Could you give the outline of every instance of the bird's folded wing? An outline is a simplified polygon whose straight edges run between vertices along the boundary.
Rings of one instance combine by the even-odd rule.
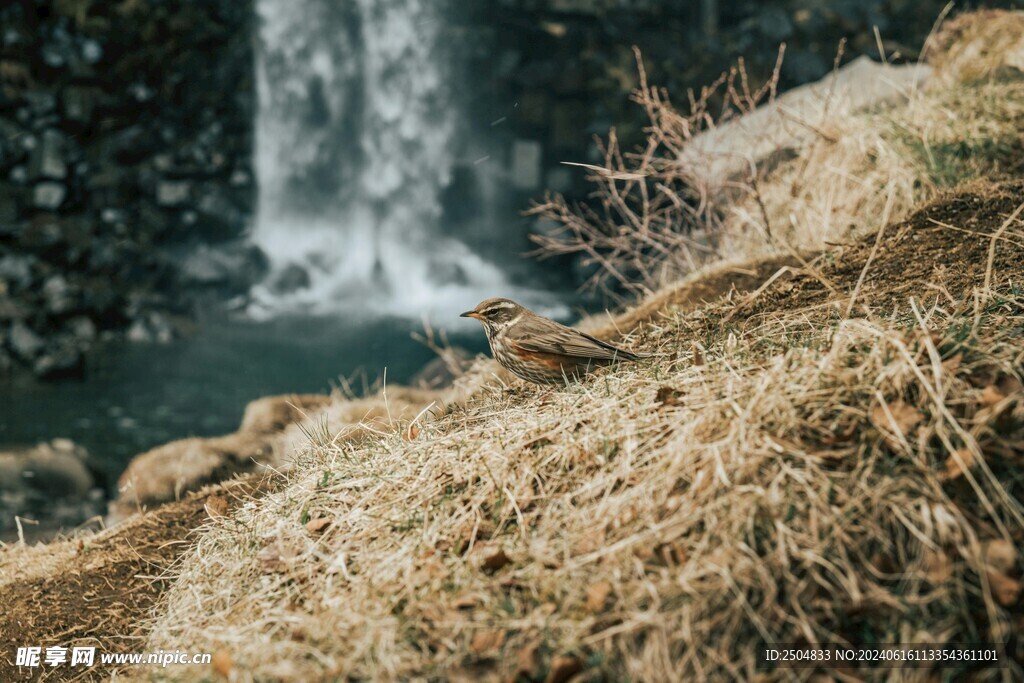
[[[558,354],[575,358],[609,360],[631,358],[632,354],[589,336],[570,329],[530,333],[529,336],[521,335],[508,339],[513,345],[528,352],[554,354]]]

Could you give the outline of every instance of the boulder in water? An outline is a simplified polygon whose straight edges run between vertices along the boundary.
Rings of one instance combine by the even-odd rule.
[[[311,284],[311,279],[307,270],[300,265],[292,263],[287,266],[274,276],[270,284],[270,288],[275,294],[284,295],[290,294],[303,289],[308,289]]]
[[[88,455],[86,450],[67,439],[55,439],[48,443],[43,443],[31,448],[0,450],[0,491],[43,499],[54,497],[86,497],[96,483],[86,464]]]

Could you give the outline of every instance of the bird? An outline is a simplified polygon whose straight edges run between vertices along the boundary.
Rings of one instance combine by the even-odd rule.
[[[481,302],[472,310],[462,313],[460,317],[475,318],[483,324],[493,356],[504,367],[520,378],[532,383],[544,385],[559,385],[572,380],[578,380],[596,368],[622,361],[637,361],[650,356],[625,350],[542,316],[513,301],[503,298],[492,298]]]

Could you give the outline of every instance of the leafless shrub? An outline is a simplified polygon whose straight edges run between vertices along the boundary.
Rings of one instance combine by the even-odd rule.
[[[752,89],[743,59],[698,94],[688,92],[688,114],[681,113],[672,103],[666,90],[649,85],[639,50],[635,50],[641,84],[632,98],[645,109],[649,122],[645,147],[635,152],[623,152],[614,129],[598,143],[605,165],[569,164],[586,168],[595,187],[592,203],[571,203],[561,194],[550,194],[530,209],[527,214],[554,222],[558,228],[532,238],[539,246],[537,254],[542,257],[570,254],[582,254],[584,266],[600,266],[583,287],[603,291],[618,299],[623,294],[646,294],[671,277],[693,270],[716,252],[715,238],[723,221],[726,195],[757,195],[757,170],[752,168],[750,177],[715,184],[695,165],[681,162],[695,137],[775,99],[784,49],[782,45],[771,78],[759,88]],[[719,111],[712,111],[712,102],[721,99]]]

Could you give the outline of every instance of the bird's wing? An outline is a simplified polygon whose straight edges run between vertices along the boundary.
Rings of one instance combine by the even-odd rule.
[[[606,360],[635,360],[640,357],[579,331],[545,319],[524,321],[509,330],[506,337],[507,341],[524,350],[537,353],[556,354],[576,358]]]

